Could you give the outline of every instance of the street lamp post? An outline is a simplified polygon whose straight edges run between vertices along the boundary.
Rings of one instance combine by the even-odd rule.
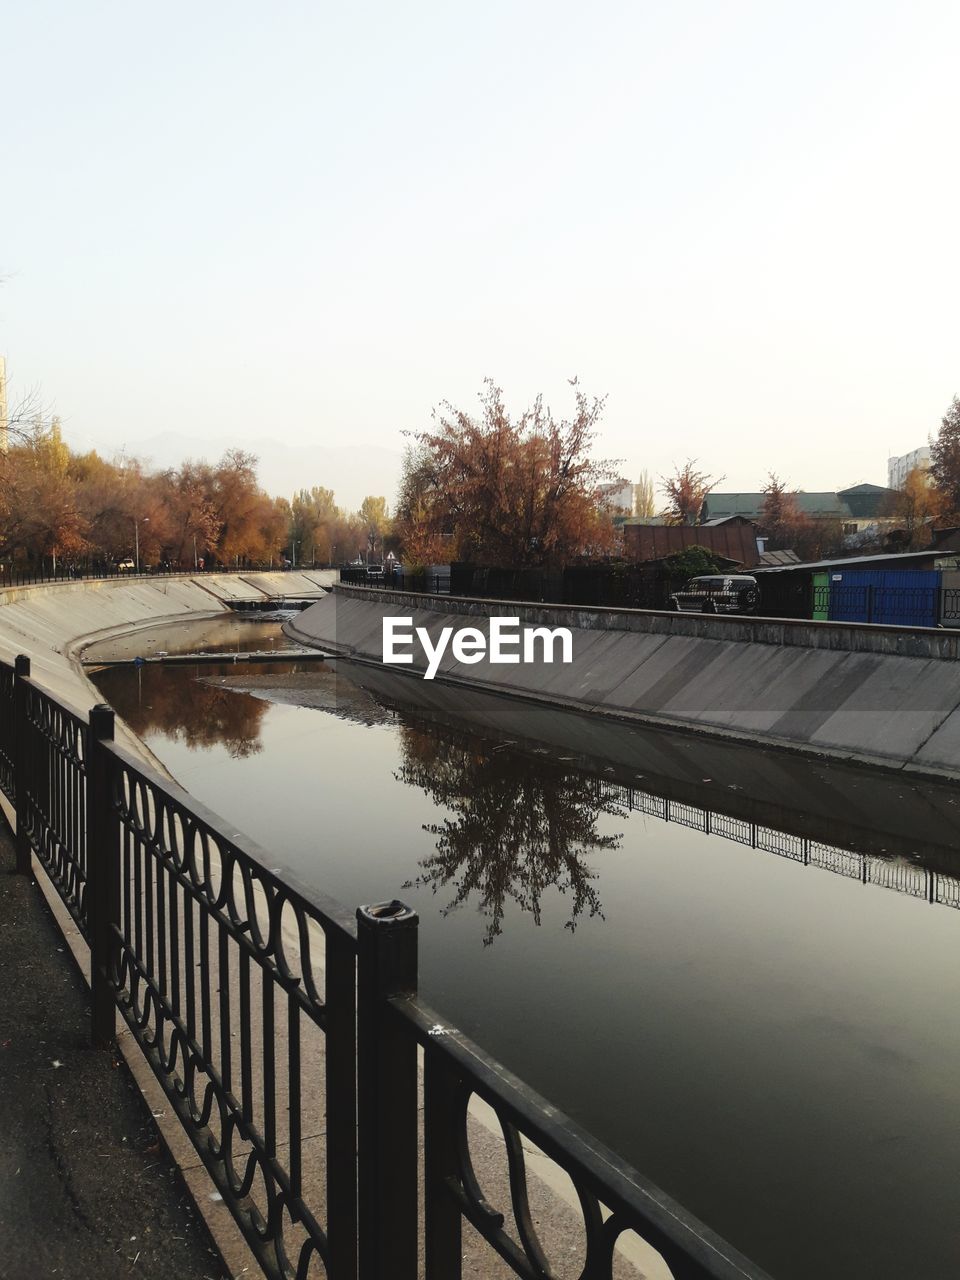
[[[135,528],[135,563],[136,573],[140,574],[139,534],[139,524],[142,518],[133,517]],[[149,518],[143,516],[142,523],[149,523]]]

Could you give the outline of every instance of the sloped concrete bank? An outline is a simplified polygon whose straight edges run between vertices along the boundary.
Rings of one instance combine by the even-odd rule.
[[[491,616],[518,617],[522,627],[569,627],[573,633],[573,663],[494,665],[486,658],[468,666],[445,652],[436,679],[601,715],[773,745],[935,776],[960,777],[960,633],[933,630],[599,609],[429,596],[337,585],[331,594],[283,627],[291,638],[353,659],[382,666],[382,621],[387,616],[407,616],[436,643],[442,627],[471,625],[487,635]],[[422,676],[426,666],[420,646],[414,646],[414,665],[395,668],[396,672]]]
[[[81,710],[101,699],[80,666],[80,657],[88,653],[102,658],[167,647],[186,624],[208,619],[213,630],[230,614],[230,601],[259,600],[283,595],[296,598],[321,597],[337,577],[334,571],[233,574],[203,574],[166,577],[140,577],[49,583],[0,590],[0,659],[10,662],[21,652],[31,658],[33,676],[52,695]],[[124,744],[144,755],[138,739],[122,730]]]

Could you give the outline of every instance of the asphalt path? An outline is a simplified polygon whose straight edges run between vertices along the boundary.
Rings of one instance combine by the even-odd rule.
[[[52,1275],[70,1280],[112,1280],[123,1277],[163,1280],[222,1280],[227,1274],[177,1170],[160,1140],[155,1121],[120,1056],[89,1047],[89,992],[33,878],[16,876],[10,831],[0,822],[0,1280],[31,1280]]]

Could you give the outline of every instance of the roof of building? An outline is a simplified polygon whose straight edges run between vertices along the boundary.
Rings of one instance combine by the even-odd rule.
[[[845,502],[854,518],[867,518],[893,513],[893,503],[898,491],[878,485],[863,483],[838,492],[837,496]]]
[[[758,554],[756,538],[751,524],[743,522],[734,522],[717,526],[661,525],[657,526],[634,521],[626,521],[623,526],[625,551],[629,557],[641,562],[655,561],[669,557],[689,547],[700,546],[718,556],[748,567],[758,563]]]
[[[752,525],[754,522],[741,515],[729,515],[725,516],[718,516],[702,522],[701,527],[715,527],[723,524],[735,522],[747,523]]]
[[[871,484],[861,484],[836,492],[812,492],[798,491],[789,494],[802,514],[814,519],[848,520],[870,518],[884,513],[883,508],[897,491]],[[738,515],[751,520],[760,520],[767,495],[763,492],[749,493],[732,493],[712,491],[705,498],[703,509],[704,522],[712,524],[719,520]]]
[[[711,492],[706,495],[703,513],[706,520],[712,521],[737,515],[753,520],[760,520],[766,496],[763,492],[739,493]],[[802,513],[815,518],[850,519],[851,511],[835,492],[811,493],[799,492],[790,496],[795,498],[797,506]]]
[[[800,558],[794,550],[771,550],[761,553],[759,567],[792,567],[800,564]]]
[[[803,571],[812,572],[829,570],[835,568],[865,568],[878,567],[882,564],[907,568],[918,567],[924,561],[933,561],[944,554],[941,550],[930,549],[925,551],[893,554],[876,554],[867,556],[839,557],[812,562],[798,562],[766,568],[757,566],[756,573],[772,574],[794,571]]]

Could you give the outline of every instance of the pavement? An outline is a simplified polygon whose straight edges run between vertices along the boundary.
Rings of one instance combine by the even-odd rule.
[[[136,1278],[140,1280],[223,1280],[228,1276],[175,1164],[169,1158],[152,1115],[122,1057],[89,1047],[89,991],[33,877],[16,876],[10,831],[0,819],[0,1280],[31,1280],[52,1275],[70,1280]]]

